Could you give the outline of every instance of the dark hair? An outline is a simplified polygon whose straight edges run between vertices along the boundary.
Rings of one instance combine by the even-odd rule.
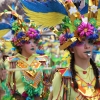
[[[75,62],[74,53],[71,53],[70,51],[71,56],[70,67],[72,76],[72,80],[74,84],[74,89],[78,89],[78,85],[76,81],[75,77],[77,73],[75,70]]]
[[[99,71],[96,65],[93,61],[94,60],[90,59],[90,64],[92,65],[94,76],[95,74],[96,81],[95,85],[95,89],[100,89],[99,76]]]
[[[77,73],[75,70],[75,62],[74,53],[70,53],[71,55],[70,67],[72,76],[72,80],[74,84],[74,89],[78,89],[78,85],[76,80],[75,77]],[[90,59],[90,63],[92,66],[94,75],[96,79],[95,87],[93,88],[97,89],[100,89],[99,76],[99,71],[96,65],[93,61],[94,60]]]
[[[17,52],[21,54],[22,52],[22,50],[20,46],[15,46],[15,47],[17,51]]]

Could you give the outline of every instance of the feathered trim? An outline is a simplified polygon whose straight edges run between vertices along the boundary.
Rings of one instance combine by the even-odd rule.
[[[40,25],[44,27],[47,27],[56,26],[56,25],[61,23],[63,18],[67,15],[64,15],[60,13],[55,12],[41,13],[34,12],[29,10],[25,7],[24,6],[24,11],[25,11],[27,16],[29,16],[30,20],[35,21],[33,22],[37,25]]]
[[[30,2],[25,0],[21,0],[22,4],[23,4],[23,8],[26,13],[26,14],[30,19],[30,20],[34,21],[36,25],[40,25],[44,27],[47,27],[56,26],[56,25],[61,23],[63,18],[66,16],[67,16],[67,14],[66,10],[63,5],[63,4],[58,1],[59,0],[54,0],[46,2],[36,2],[38,1],[34,2]]]

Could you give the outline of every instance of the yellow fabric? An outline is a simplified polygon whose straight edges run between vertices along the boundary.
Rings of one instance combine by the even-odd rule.
[[[98,11],[97,21],[97,25],[100,26],[100,8]]]
[[[80,67],[76,65],[75,66],[75,70],[77,70],[79,76],[82,77],[82,78],[85,82],[90,83],[90,80],[91,82],[94,78],[93,70],[91,66],[90,66],[85,70]],[[56,100],[60,89],[61,83],[61,78],[62,78],[59,72],[55,73],[55,74],[52,85],[53,87],[53,99],[51,100]],[[75,99],[78,95],[79,94],[72,89],[74,88],[71,88],[71,91],[70,100],[75,100]],[[62,87],[59,99],[57,100],[63,100],[61,99],[63,95],[63,87]],[[85,74],[83,74],[83,71],[87,71],[87,73],[87,74]],[[89,77],[87,77],[87,75],[88,73],[89,75]],[[70,91],[70,90],[69,89],[69,91]],[[61,98],[60,99],[60,97],[61,97]]]
[[[19,93],[23,93],[24,92],[24,88],[25,88],[21,78],[21,72],[20,71],[16,71],[15,73],[16,85],[17,90],[18,88]],[[37,55],[38,54],[34,54],[28,58],[28,62],[26,59],[27,58],[18,53],[16,56],[17,57],[22,60],[26,62],[25,63],[29,64],[30,65],[31,64],[34,59],[35,61],[35,59]],[[6,59],[5,64],[7,67],[8,70],[10,66],[8,60],[7,61]],[[17,65],[16,68],[19,68]],[[11,83],[12,85],[12,80]]]

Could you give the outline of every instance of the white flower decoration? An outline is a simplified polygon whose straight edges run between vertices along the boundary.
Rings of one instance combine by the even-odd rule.
[[[97,11],[97,6],[93,5],[91,7],[91,11],[94,13],[98,12]]]
[[[69,9],[70,15],[71,15],[77,12],[77,11],[76,7],[72,7]]]
[[[82,18],[82,23],[83,21],[86,25],[88,23],[88,19],[89,18],[86,17]]]

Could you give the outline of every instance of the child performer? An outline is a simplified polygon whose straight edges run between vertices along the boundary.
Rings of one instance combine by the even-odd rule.
[[[66,17],[63,21],[65,22],[61,25],[63,25],[63,32],[61,35],[59,39],[61,44],[60,49],[68,49],[70,52],[71,57],[70,66],[71,67],[67,68],[58,69],[56,73],[55,74],[52,84],[52,87],[53,89],[50,95],[48,100],[100,100],[100,73],[97,67],[92,59],[91,59],[93,47],[97,40],[99,40],[98,30],[96,25],[96,21],[97,9],[95,13],[94,14],[94,10],[91,8],[93,6],[97,7],[97,2],[96,4],[93,0],[91,7],[90,6],[89,18],[81,16],[79,12],[77,10],[72,1],[71,0],[65,2],[65,6],[69,14],[69,17]],[[71,10],[74,9],[74,12]]]
[[[41,63],[40,62],[36,60],[37,55],[36,52],[38,41],[40,37],[40,35],[39,31],[31,27],[32,26],[28,27],[26,24],[23,26],[22,27],[20,23],[19,25],[19,19],[18,22],[14,22],[21,28],[18,29],[21,29],[16,31],[12,40],[12,44],[15,46],[19,53],[14,56],[8,57],[6,61],[5,60],[5,65],[6,65],[8,70],[11,69],[15,68],[19,68],[19,71],[12,71],[8,73],[7,83],[8,87],[9,88],[12,95],[15,96],[16,99],[19,100],[18,97],[19,94],[20,98],[20,100],[21,100],[21,98],[24,98],[24,100],[28,99],[33,100],[41,100],[41,96],[43,87],[42,80],[42,74],[39,70],[38,72],[35,70],[31,70],[33,68],[40,68]],[[22,71],[23,68],[29,68],[30,70]],[[25,29],[29,29],[27,30],[25,30]],[[23,32],[23,28],[24,30]]]

